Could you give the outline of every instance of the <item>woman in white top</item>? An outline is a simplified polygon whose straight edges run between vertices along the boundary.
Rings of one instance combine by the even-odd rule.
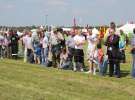
[[[95,76],[96,72],[96,68],[98,66],[93,64],[97,62],[95,62],[97,57],[97,52],[96,48],[98,40],[98,36],[97,38],[98,35],[96,34],[92,34],[92,30],[90,30],[92,29],[88,30],[88,34],[87,39],[88,42],[87,55],[89,66],[89,71],[85,73],[93,73]]]

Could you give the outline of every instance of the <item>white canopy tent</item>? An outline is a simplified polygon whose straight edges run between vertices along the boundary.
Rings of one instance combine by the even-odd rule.
[[[65,31],[69,31],[70,33],[71,29],[72,28],[62,28],[64,32]]]
[[[128,23],[126,24],[121,27],[117,29],[119,30],[123,30],[125,34],[132,34],[133,32],[134,27],[135,29],[135,24],[132,24]]]

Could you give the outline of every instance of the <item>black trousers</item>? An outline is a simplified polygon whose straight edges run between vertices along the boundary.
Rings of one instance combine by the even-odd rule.
[[[116,74],[116,77],[120,77],[121,76],[120,71],[120,62],[118,61],[113,60],[109,60],[109,76],[112,77],[114,73],[115,76]]]
[[[75,49],[73,48],[68,47],[68,52],[69,50],[68,57],[70,61],[73,61],[73,59],[75,55]]]
[[[82,49],[75,49],[75,55],[74,60],[76,65],[75,65],[77,69],[77,70],[81,70],[83,68],[84,64],[84,53]]]
[[[75,49],[75,54],[74,61],[77,62],[83,63],[84,61],[84,54],[83,50],[79,49]]]
[[[12,58],[13,58],[17,59],[18,55],[18,44],[13,44],[11,45],[12,53]]]
[[[59,43],[58,45],[52,45],[52,63],[53,67],[59,67],[60,60],[60,56],[61,50]]]
[[[30,63],[34,63],[34,57],[33,53],[31,49],[27,49],[27,61]]]

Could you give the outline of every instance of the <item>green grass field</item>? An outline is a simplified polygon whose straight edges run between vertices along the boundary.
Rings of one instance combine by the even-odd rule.
[[[131,56],[128,52],[127,59],[127,63],[121,65],[122,73],[122,78],[120,79],[115,78],[111,78],[107,76],[106,77],[102,77],[97,75],[96,76],[88,75],[83,73],[68,71],[60,70],[52,68],[47,68],[43,66],[37,65],[26,64],[19,60],[18,61],[5,59],[7,60],[0,60],[0,100],[135,100],[135,80],[134,80],[130,77],[131,61]]]

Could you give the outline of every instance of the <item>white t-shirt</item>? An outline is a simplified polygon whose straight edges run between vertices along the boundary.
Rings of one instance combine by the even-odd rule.
[[[75,45],[75,49],[83,49],[83,44],[79,45],[76,45],[76,43],[83,43],[85,41],[85,37],[81,35],[76,35],[74,38]]]
[[[30,49],[32,48],[32,37],[30,37],[26,35],[27,36],[23,37],[23,42],[25,46],[25,48]]]
[[[88,49],[92,50],[93,49],[94,49],[96,45],[95,41],[96,43],[97,39],[95,36],[91,35],[89,36],[87,36],[88,45]]]
[[[43,39],[42,44],[43,48],[47,48],[48,44],[49,40],[48,42],[48,37],[46,35]]]
[[[26,45],[27,41],[26,43],[28,35],[24,35],[26,36],[23,36],[22,40],[25,47],[26,49]]]

